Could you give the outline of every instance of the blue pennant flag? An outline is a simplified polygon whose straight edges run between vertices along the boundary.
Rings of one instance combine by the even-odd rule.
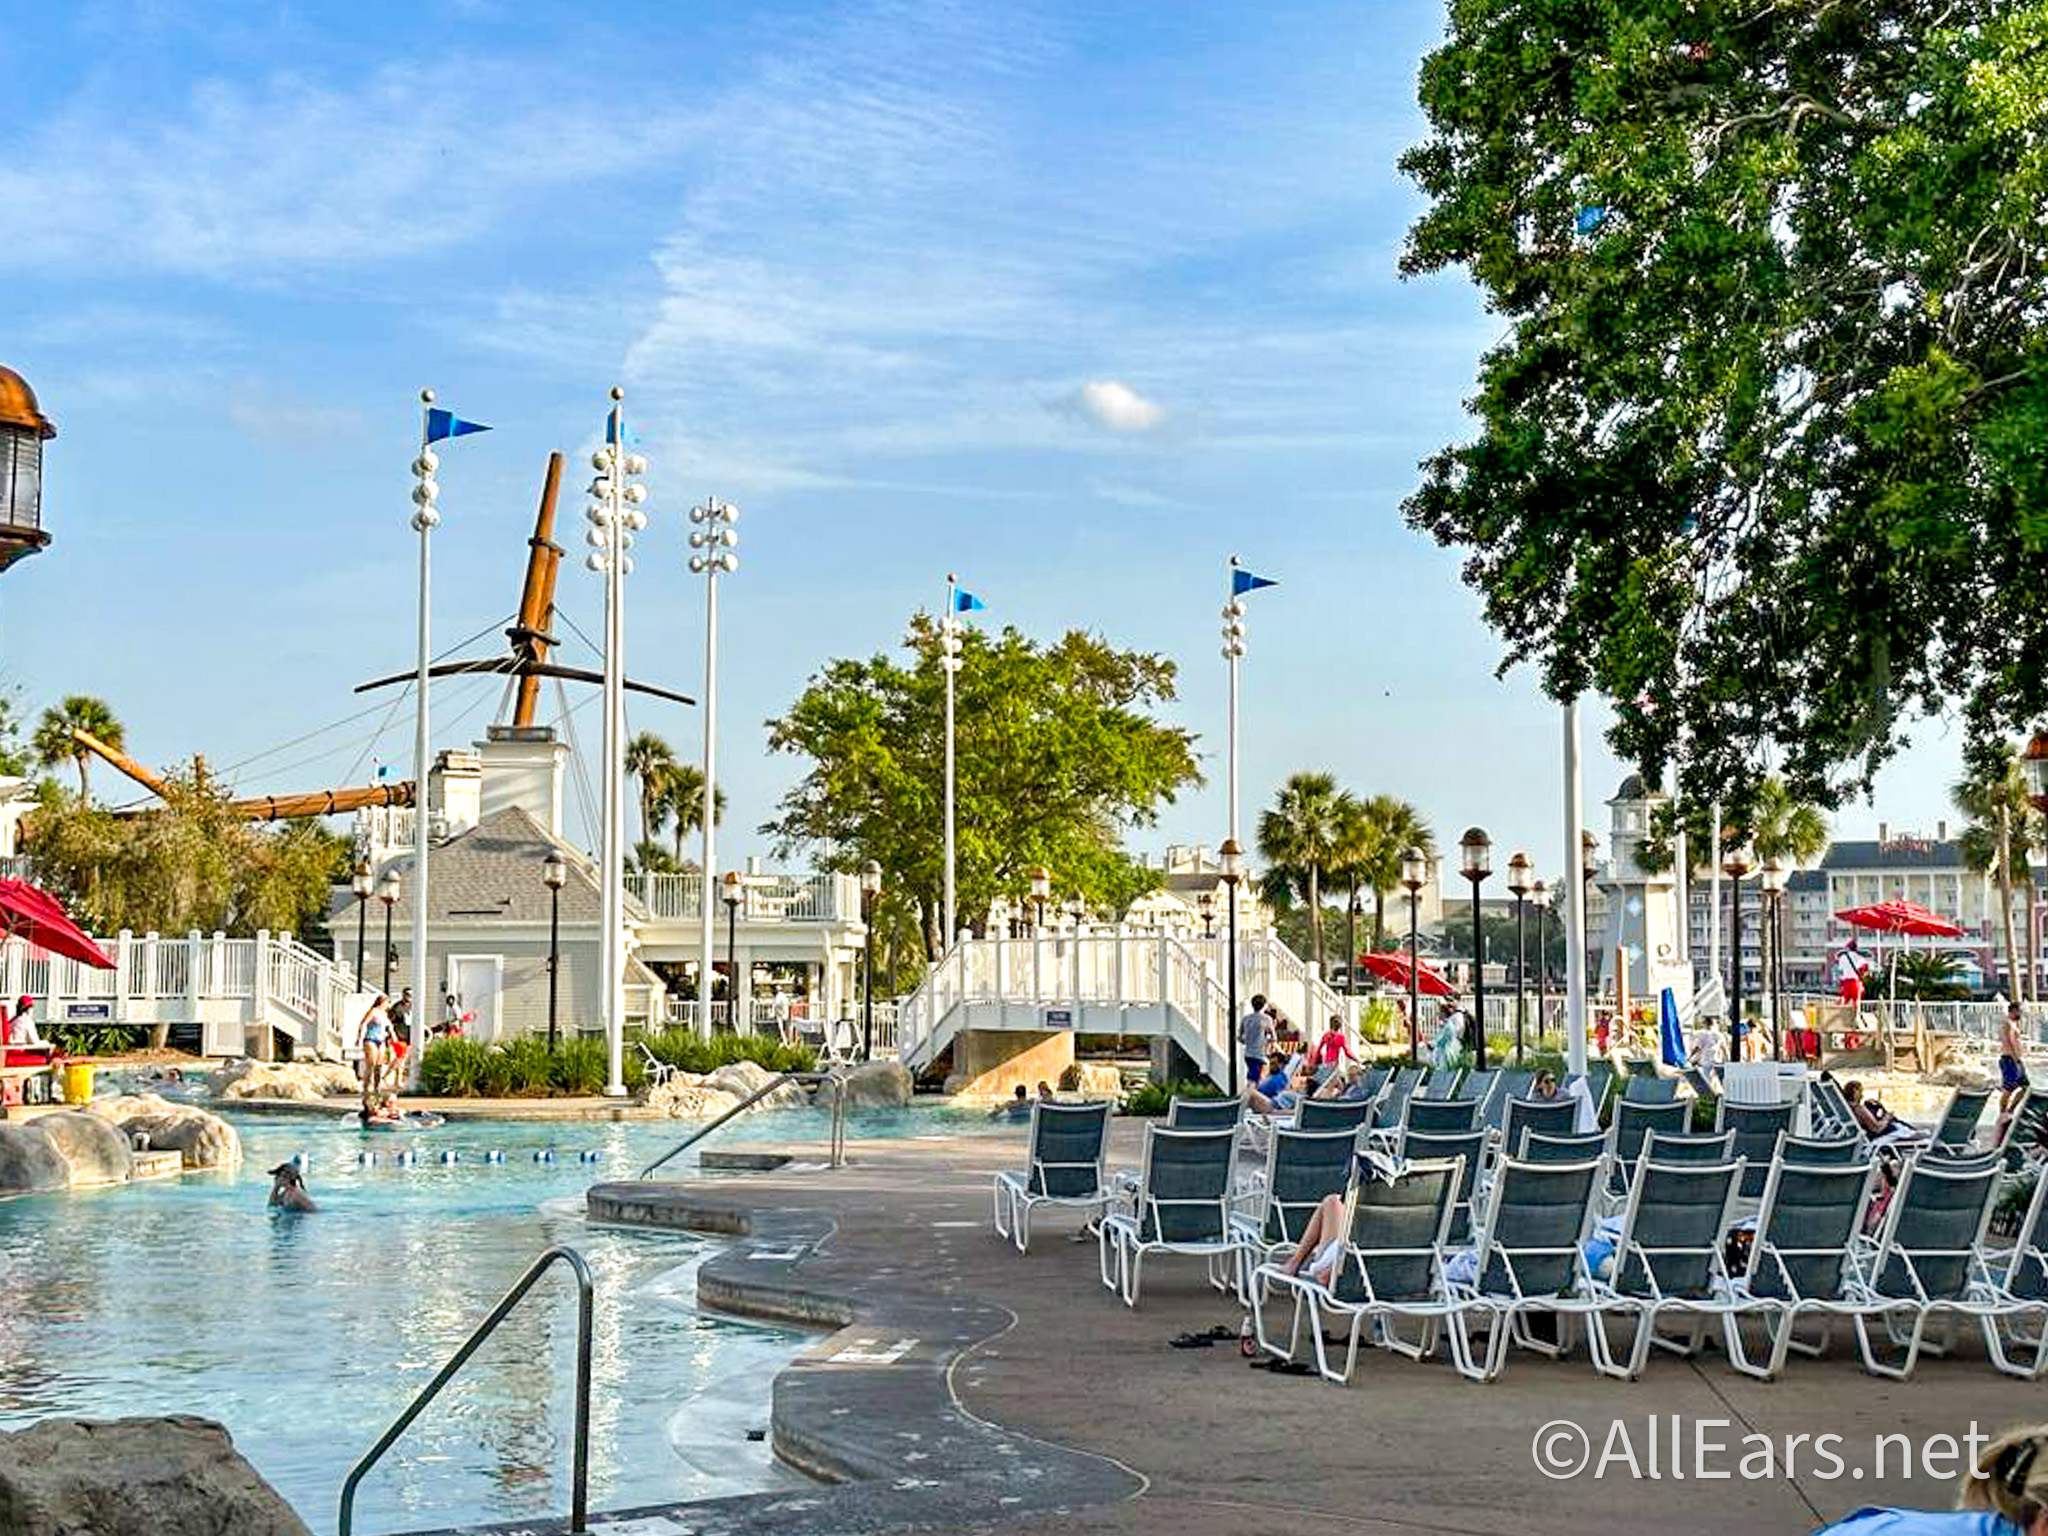
[[[1241,568],[1233,567],[1231,573],[1232,580],[1231,595],[1237,597],[1261,589],[1278,585],[1277,580],[1261,577]]]
[[[427,410],[425,441],[430,444],[443,439],[492,430],[489,426],[461,419],[448,410],[435,407]]]
[[[957,614],[985,609],[986,605],[978,596],[962,589],[955,590],[952,610]]]
[[[1575,218],[1575,232],[1581,236],[1588,236],[1596,232],[1604,223],[1607,217],[1607,209],[1599,205],[1587,205],[1580,209]]]
[[[604,439],[607,444],[617,445],[621,440],[619,415],[616,411],[607,414]],[[626,445],[630,446],[641,442],[639,434],[628,426],[624,431],[623,438]]]

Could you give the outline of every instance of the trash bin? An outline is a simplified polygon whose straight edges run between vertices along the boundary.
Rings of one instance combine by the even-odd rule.
[[[66,1103],[81,1105],[89,1103],[93,1097],[94,1085],[94,1067],[90,1063],[73,1063],[65,1065],[63,1077],[63,1096]]]

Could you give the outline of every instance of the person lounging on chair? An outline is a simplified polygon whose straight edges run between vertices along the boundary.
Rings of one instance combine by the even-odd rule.
[[[1325,1197],[1342,1197],[1351,1182],[1356,1151],[1356,1133],[1348,1128],[1313,1130],[1298,1128],[1274,1130],[1252,1213],[1232,1212],[1231,1228],[1243,1238],[1235,1280],[1240,1300],[1250,1302],[1250,1270],[1279,1252],[1293,1250]]]
[[[1107,1121],[1113,1105],[1111,1101],[1071,1105],[1042,1099],[1031,1102],[1028,1164],[1023,1173],[1005,1170],[994,1175],[994,1227],[999,1236],[1012,1237],[1019,1252],[1028,1252],[1031,1214],[1038,1205],[1052,1205],[1088,1211],[1090,1224],[1100,1219],[1111,1196],[1104,1165]]]

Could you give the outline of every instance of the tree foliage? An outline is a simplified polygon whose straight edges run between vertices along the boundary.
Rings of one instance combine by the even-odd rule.
[[[962,630],[963,665],[956,678],[957,905],[961,922],[978,925],[998,896],[1023,897],[1034,865],[1051,869],[1057,897],[1079,894],[1094,908],[1119,911],[1156,881],[1121,846],[1125,830],[1153,824],[1160,806],[1200,780],[1191,733],[1158,722],[1150,709],[1173,699],[1176,668],[1162,656],[1118,650],[1099,637],[1076,630],[1043,647],[1009,627],[998,635]],[[763,829],[784,851],[814,847],[829,867],[850,872],[872,857],[884,870],[885,889],[911,899],[928,953],[938,948],[943,896],[944,683],[936,622],[921,613],[911,623],[904,662],[887,655],[832,661],[811,681],[786,715],[768,723],[770,748],[808,760],[810,766]]]
[[[228,812],[228,793],[198,764],[166,775],[169,792],[163,809],[125,818],[52,792],[28,819],[25,832],[36,875],[90,931],[105,935],[121,930],[181,934],[194,930],[247,936],[260,928],[306,935],[323,923],[331,886],[349,874],[349,843],[311,818],[272,825],[250,822]]]
[[[1321,876],[1335,866],[1348,835],[1362,835],[1355,822],[1359,812],[1354,797],[1339,788],[1334,776],[1326,772],[1304,770],[1290,775],[1277,792],[1273,805],[1259,815],[1256,837],[1259,853],[1267,866],[1261,885],[1267,901],[1282,911],[1298,900],[1309,914],[1312,958],[1320,968],[1324,964]]]
[[[50,767],[67,762],[73,763],[78,774],[81,800],[89,800],[89,765],[93,754],[74,739],[73,730],[84,730],[109,747],[118,749],[124,746],[124,728],[105,701],[89,695],[71,695],[44,710],[33,735],[31,747],[40,766]]]
[[[1465,570],[1514,662],[1534,661],[1557,698],[1595,688],[1616,703],[1615,748],[1655,778],[1675,755],[1687,799],[1735,798],[1775,752],[1795,795],[1829,804],[1867,782],[1915,716],[1961,701],[1975,744],[2012,732],[2048,709],[2048,358],[2043,346],[2048,294],[2048,2],[2036,0],[1574,0],[1534,7],[1508,0],[1452,0],[1448,41],[1423,63],[1419,95],[1433,132],[1402,161],[1431,203],[1410,234],[1403,271],[1469,270],[1509,329],[1479,364],[1476,437],[1432,456],[1406,509],[1411,525],[1469,553]]]
[[[1790,870],[1810,865],[1826,851],[1832,836],[1826,810],[1797,796],[1782,777],[1771,774],[1750,784],[1733,804],[1721,807],[1721,851],[1713,848],[1713,807],[1693,800],[1680,805],[1664,799],[1651,808],[1648,835],[1638,849],[1638,862],[1653,873],[1670,868],[1675,856],[1675,838],[1681,826],[1687,837],[1687,856],[1696,869],[1712,867],[1726,850],[1747,846],[1757,864],[1774,857]]]

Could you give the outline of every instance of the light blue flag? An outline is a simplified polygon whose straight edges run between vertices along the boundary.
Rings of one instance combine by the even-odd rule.
[[[986,609],[986,605],[978,596],[962,589],[956,589],[954,595],[953,610],[956,614]]]
[[[1279,585],[1277,580],[1258,576],[1245,569],[1233,567],[1231,572],[1232,578],[1231,596],[1237,597],[1260,589]]]
[[[489,426],[461,419],[448,410],[435,407],[427,410],[425,440],[428,444],[448,438],[492,430]]]

